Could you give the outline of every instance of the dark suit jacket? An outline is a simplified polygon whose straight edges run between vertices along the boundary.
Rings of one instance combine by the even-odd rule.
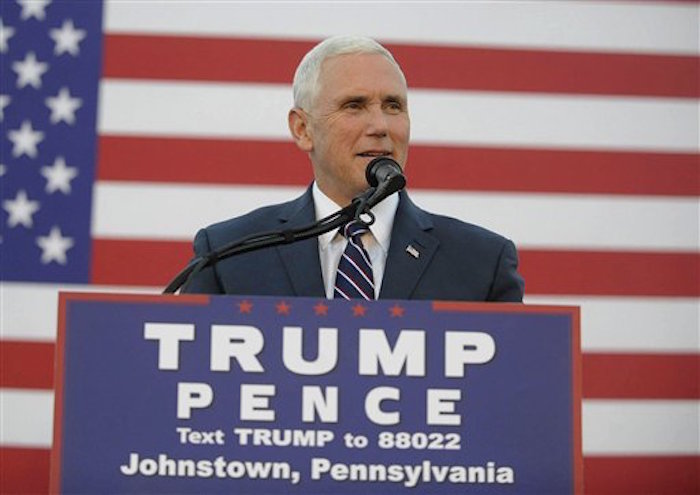
[[[473,301],[522,301],[524,288],[523,278],[517,273],[517,252],[511,241],[485,229],[451,218],[429,213],[419,208],[402,191],[392,230],[391,240],[380,295],[381,299],[419,299]],[[205,269],[194,278],[187,291],[200,293],[254,295],[325,297],[316,238],[243,254],[219,261],[214,267]],[[195,254],[201,255],[232,241],[257,232],[298,227],[311,223],[316,219],[311,187],[301,197],[289,202],[258,209],[240,217],[212,225],[198,232],[194,242]],[[410,245],[419,253],[417,258],[406,251]]]

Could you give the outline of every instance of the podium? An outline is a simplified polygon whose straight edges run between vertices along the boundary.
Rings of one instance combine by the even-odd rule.
[[[317,494],[458,493],[581,494],[582,487],[579,308],[566,307],[412,301],[348,301],[300,298],[179,295],[168,296],[60,293],[51,493],[284,493]]]

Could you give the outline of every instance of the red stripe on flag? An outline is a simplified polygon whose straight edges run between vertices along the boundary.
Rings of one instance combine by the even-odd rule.
[[[463,148],[412,146],[409,153],[408,178],[412,187],[435,189],[502,191],[648,195],[700,196],[700,162],[697,154],[556,150],[552,149],[482,148],[477,147]]]
[[[403,68],[411,87],[447,89],[556,93],[696,97],[700,95],[698,57],[675,55],[628,54],[513,49],[386,44]],[[266,39],[220,38],[111,34],[104,37],[104,73],[105,77],[146,79],[291,83],[296,66],[303,56],[316,42]]]
[[[172,277],[184,267],[193,255],[191,244],[187,242],[163,241],[109,240],[93,240],[91,276],[91,283],[95,284],[116,285],[140,285],[165,287]]]
[[[447,190],[585,193],[690,196],[700,196],[700,166],[696,154],[510,149],[467,147],[443,147],[415,145],[411,147],[407,172],[410,188]],[[102,136],[99,143],[98,180],[191,183],[290,185],[307,185],[312,179],[311,167],[306,155],[290,142],[243,140]]]
[[[686,495],[700,493],[700,487],[698,475],[700,471],[700,456],[680,456],[658,457],[641,456],[627,457],[595,456],[585,456],[584,461],[584,486],[586,495]]]
[[[104,39],[103,75],[107,77],[120,78],[214,81],[261,82],[290,84],[297,65],[303,56],[315,43],[311,41],[301,41],[264,39],[216,38],[155,35],[107,34]]]
[[[54,355],[55,344],[51,342],[35,342],[0,340],[0,387],[9,388],[47,389],[53,388]]]
[[[427,88],[556,93],[683,97],[697,97],[700,93],[698,82],[698,58],[690,56],[654,55],[504,49],[389,45],[389,48],[404,70],[410,87]],[[679,82],[678,77],[685,79]]]
[[[521,265],[520,270],[526,280],[526,294],[538,294],[660,296],[696,297],[700,295],[700,253],[670,253],[648,252],[542,250],[541,250],[519,250]]]
[[[50,449],[0,447],[0,492],[4,494],[48,494],[49,488],[49,481]]]
[[[526,281],[526,294],[533,294],[668,296],[695,297],[700,296],[700,253],[620,252],[532,250],[520,249],[521,271]],[[111,285],[127,285],[164,286],[179,271],[183,268],[192,255],[191,243],[184,241],[155,241],[94,239],[93,247],[92,283]]]
[[[152,138],[117,136],[100,136],[98,150],[98,180],[226,184],[307,185],[313,178],[309,158],[291,142],[226,140],[216,139]]]
[[[700,355],[696,354],[643,355],[639,354],[610,354],[584,353],[582,362],[583,386],[583,396],[587,398],[604,399],[636,399],[640,398],[667,399],[700,399]]]

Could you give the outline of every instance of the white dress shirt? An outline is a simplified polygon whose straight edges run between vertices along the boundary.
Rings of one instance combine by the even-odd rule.
[[[369,226],[370,232],[363,234],[362,242],[371,260],[375,290],[375,299],[379,295],[388,253],[393,222],[399,201],[398,194],[392,194],[370,210],[375,215],[375,222]],[[326,233],[318,237],[319,254],[323,279],[327,298],[332,299],[334,295],[334,287],[338,264],[348,242],[337,229]],[[314,182],[312,192],[315,205],[316,220],[320,220],[342,208],[325,195]]]

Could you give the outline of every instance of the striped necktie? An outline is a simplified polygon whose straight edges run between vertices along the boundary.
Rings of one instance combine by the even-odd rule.
[[[338,267],[334,289],[334,298],[375,300],[374,285],[371,262],[369,256],[362,243],[361,236],[370,230],[364,224],[354,221],[346,225],[341,233],[349,240],[341,257]]]

